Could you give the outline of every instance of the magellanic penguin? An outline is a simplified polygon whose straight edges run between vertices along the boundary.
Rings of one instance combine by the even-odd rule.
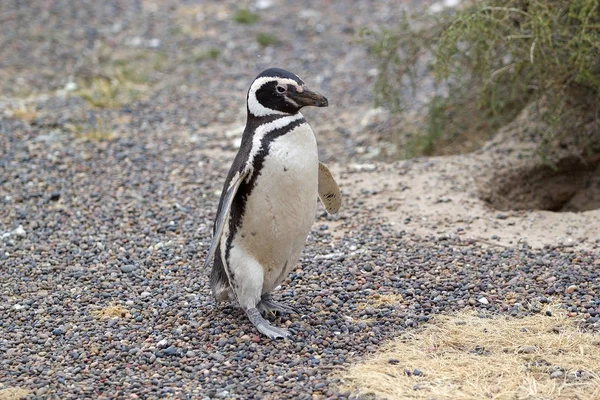
[[[289,331],[271,325],[261,314],[272,312],[293,312],[293,308],[274,302],[270,294],[287,276],[298,260],[316,215],[318,196],[329,213],[337,213],[341,203],[339,188],[327,167],[318,160],[317,143],[312,130],[299,110],[306,106],[327,107],[329,102],[324,96],[308,89],[304,82],[294,74],[279,68],[270,68],[260,73],[250,86],[247,96],[247,120],[240,147],[227,176],[219,203],[214,225],[213,238],[204,266],[208,266],[214,260],[210,281],[211,289],[217,301],[236,300],[258,331],[272,339],[289,337]]]

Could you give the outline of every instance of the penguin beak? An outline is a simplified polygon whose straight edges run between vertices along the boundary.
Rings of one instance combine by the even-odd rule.
[[[298,90],[291,96],[294,101],[301,107],[307,106],[326,107],[328,106],[328,101],[326,97],[314,91],[310,90],[304,86],[302,86],[302,91]]]

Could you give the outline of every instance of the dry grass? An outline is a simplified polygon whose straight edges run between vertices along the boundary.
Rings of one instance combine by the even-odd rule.
[[[554,307],[552,311],[552,317],[538,314],[520,319],[500,316],[485,318],[478,317],[474,312],[465,312],[451,316],[438,316],[420,332],[408,334],[389,344],[377,355],[351,368],[341,376],[342,390],[347,390],[384,399],[435,399],[454,400],[489,399],[600,399],[600,336],[579,331],[571,319]]]
[[[174,14],[174,20],[175,24],[172,29],[175,34],[179,34],[195,38],[213,38],[219,34],[215,29],[209,29],[198,21],[207,20],[231,20],[235,11],[231,4],[227,4],[224,2],[214,2],[212,3],[190,4],[182,4],[178,6]]]
[[[97,117],[94,126],[87,126],[76,124],[66,124],[65,127],[69,132],[71,132],[76,139],[80,139],[94,141],[109,141],[115,138],[116,136],[114,132],[106,128],[104,123],[101,119]]]
[[[28,123],[33,122],[36,118],[38,114],[36,109],[34,108],[23,105],[19,106],[21,107],[10,110],[10,114],[12,117]]]
[[[134,101],[148,98],[154,85],[159,82],[163,76],[173,65],[167,53],[155,50],[143,50],[139,49],[123,51],[106,45],[101,45],[89,57],[85,65],[77,75],[77,83],[73,94],[79,96],[94,108],[117,109]]]
[[[30,395],[30,391],[22,388],[16,387],[10,387],[8,388],[0,389],[0,400],[18,400],[27,396]]]
[[[99,310],[94,310],[90,312],[92,316],[100,319],[123,318],[131,318],[131,315],[127,309],[119,305],[114,304],[103,308]]]
[[[97,75],[81,81],[79,85],[81,87],[75,93],[83,99],[89,104],[97,108],[103,108],[116,109],[135,100],[139,99],[148,89],[147,85],[130,81],[121,74],[115,78]]]
[[[402,296],[399,294],[382,294],[376,293],[366,297],[365,302],[361,303],[357,306],[358,310],[363,310],[368,307],[372,307],[377,309],[386,307],[387,306],[397,304],[402,301]]]

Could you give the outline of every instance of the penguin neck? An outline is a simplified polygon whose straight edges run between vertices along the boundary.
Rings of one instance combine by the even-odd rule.
[[[252,114],[248,109],[247,115],[247,119],[245,128],[244,132],[244,136],[253,136],[255,132],[260,131],[261,126],[277,125],[278,129],[288,124],[277,124],[275,121],[281,120],[282,123],[286,120],[290,123],[298,119],[303,119],[303,115],[299,111],[293,114],[274,114],[263,116],[258,117]]]

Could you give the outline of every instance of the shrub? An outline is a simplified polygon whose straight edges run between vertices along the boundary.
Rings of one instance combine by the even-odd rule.
[[[599,134],[600,74],[600,0],[480,0],[453,11],[439,14],[423,13],[404,16],[395,30],[385,29],[363,32],[371,53],[379,60],[379,75],[375,87],[376,103],[398,113],[403,109],[413,92],[416,79],[426,62],[443,91],[442,100],[437,95],[432,101],[445,103],[449,112],[459,115],[462,108],[479,110],[467,118],[469,123],[478,126],[479,135],[486,136],[513,119],[524,107],[534,101],[540,104],[538,117],[547,123],[548,128],[540,133],[541,145],[551,143],[553,139],[595,121],[594,134]],[[443,130],[453,131],[452,124],[465,122],[464,118],[437,119],[445,123]],[[439,106],[428,107],[439,112]]]

